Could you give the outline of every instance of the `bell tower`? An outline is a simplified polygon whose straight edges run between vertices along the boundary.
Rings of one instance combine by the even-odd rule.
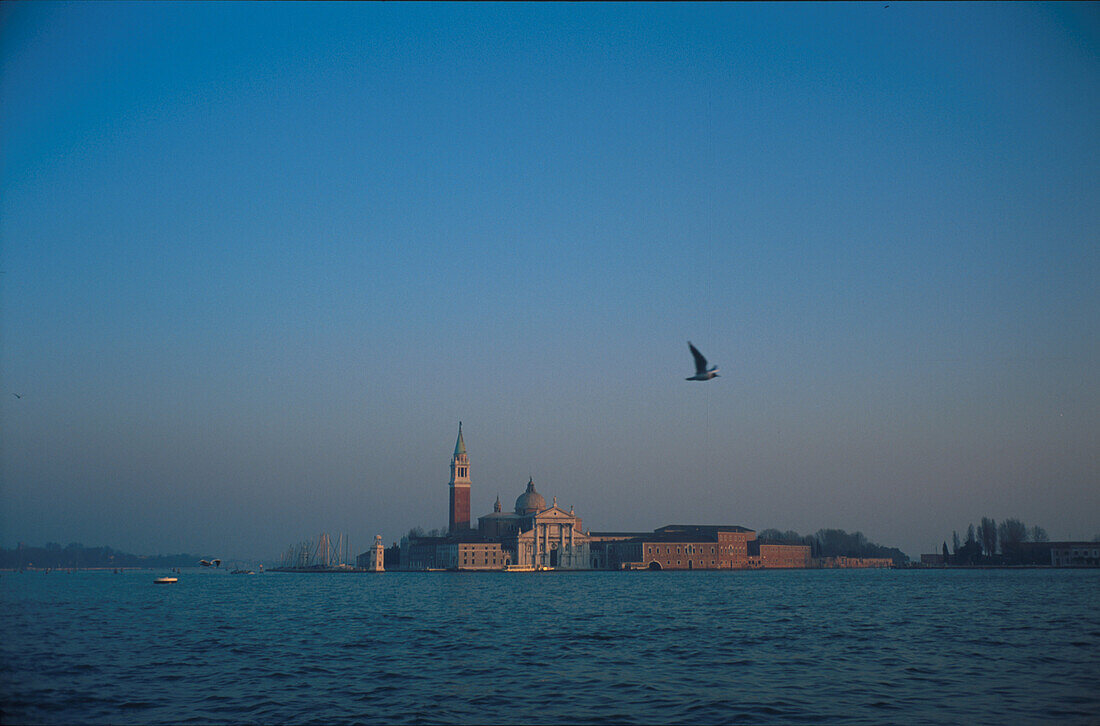
[[[471,483],[469,475],[469,461],[462,433],[462,426],[460,421],[458,436],[453,456],[450,465],[451,474],[449,485],[450,504],[449,509],[449,533],[453,534],[470,529],[470,491]]]

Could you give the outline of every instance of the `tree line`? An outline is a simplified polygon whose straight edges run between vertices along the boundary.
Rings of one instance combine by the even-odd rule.
[[[905,565],[910,559],[897,547],[888,547],[869,541],[861,531],[849,533],[841,529],[820,529],[814,534],[804,536],[793,530],[782,531],[769,527],[757,533],[757,539],[787,544],[809,545],[812,557],[890,558],[897,565]]]
[[[86,547],[80,543],[71,543],[63,548],[59,543],[49,542],[43,547],[28,547],[21,544],[14,549],[0,548],[0,569],[51,568],[56,569],[109,568],[136,567],[184,567],[197,565],[201,557],[188,554],[144,556],[123,552],[107,547]]]
[[[977,527],[970,522],[964,541],[955,530],[952,535],[952,545],[950,551],[945,540],[942,545],[942,553],[945,563],[963,565],[988,564],[1026,564],[1049,563],[1049,553],[1027,545],[1031,543],[1049,542],[1049,536],[1043,527],[1036,525],[1029,528],[1020,519],[1010,518],[997,523],[993,518],[982,517]]]
[[[447,530],[439,528],[434,528],[427,530],[420,526],[417,526],[410,528],[406,535],[410,539],[428,537],[443,537],[449,534]]]

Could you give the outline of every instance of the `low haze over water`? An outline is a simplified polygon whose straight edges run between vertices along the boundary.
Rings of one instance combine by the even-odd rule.
[[[7,722],[144,724],[221,722],[520,723],[1037,723],[1094,724],[1100,717],[1100,610],[1100,570],[867,570],[670,573],[287,575],[234,576],[219,572],[184,570],[177,585],[154,586],[151,573],[3,573],[0,586],[5,622],[0,648],[0,677],[4,696],[0,720]]]

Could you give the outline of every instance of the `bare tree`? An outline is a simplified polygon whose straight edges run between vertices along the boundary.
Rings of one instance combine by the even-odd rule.
[[[983,516],[981,520],[978,531],[978,536],[984,552],[987,556],[995,555],[997,548],[997,529],[995,520]]]
[[[804,544],[805,538],[797,532],[792,530],[783,531],[773,528],[768,528],[757,533],[757,539],[762,540],[767,540],[787,544]]]
[[[980,558],[982,547],[975,535],[975,529],[972,523],[968,527],[966,540],[956,553],[954,559],[954,564],[973,564]]]
[[[1035,542],[1049,542],[1049,537],[1045,529],[1040,526],[1036,525],[1030,529],[1030,541]]]
[[[1028,540],[1029,534],[1027,527],[1021,520],[1011,518],[1002,521],[998,526],[998,534],[1001,550],[1003,554],[1013,556],[1017,555],[1020,549],[1020,545]]]

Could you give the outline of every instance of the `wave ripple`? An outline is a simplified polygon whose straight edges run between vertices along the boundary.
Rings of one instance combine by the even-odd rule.
[[[378,576],[269,574],[244,578],[198,570],[183,573],[174,587],[153,587],[148,573],[4,574],[0,581],[6,628],[0,644],[0,722],[53,724],[282,723],[727,723],[1091,723],[1100,722],[1100,610],[1100,571],[833,571],[549,574],[545,576],[393,573]]]

